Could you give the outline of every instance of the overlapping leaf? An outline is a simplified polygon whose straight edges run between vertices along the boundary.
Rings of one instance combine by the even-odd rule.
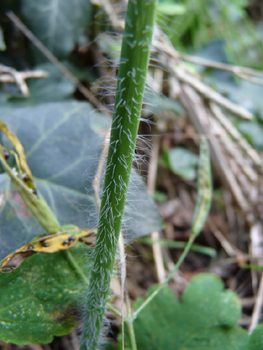
[[[4,273],[8,273],[13,272],[16,268],[20,266],[23,261],[27,258],[37,253],[54,253],[61,250],[66,250],[72,247],[78,241],[86,243],[88,245],[95,243],[96,230],[80,230],[72,225],[72,226],[60,232],[50,235],[44,235],[37,237],[32,241],[23,246],[14,252],[10,254],[0,262],[0,272]]]
[[[88,103],[74,102],[62,102],[60,103],[48,103],[29,108],[23,108],[12,110],[5,120],[12,132],[16,134],[24,147],[28,164],[36,182],[37,188],[50,206],[61,225],[73,224],[87,229],[96,227],[98,211],[94,196],[92,182],[95,176],[101,149],[110,122],[108,118],[95,112]],[[0,236],[2,242],[0,254],[0,259],[29,242],[35,237],[42,233],[41,228],[35,221],[20,201],[16,191],[10,191],[12,187],[9,180],[2,176],[2,183],[1,192],[3,200],[2,206]],[[142,179],[133,170],[124,218],[125,228],[130,238],[141,236],[161,228],[162,223],[153,201],[148,194]],[[11,223],[10,217],[14,217],[14,206],[23,206],[17,212],[20,216]],[[21,226],[25,226],[29,229],[24,236],[21,232]],[[10,146],[3,136],[2,141],[4,146]]]

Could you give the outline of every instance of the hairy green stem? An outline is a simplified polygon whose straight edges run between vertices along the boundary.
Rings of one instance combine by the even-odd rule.
[[[87,349],[94,350],[98,347],[100,334],[102,329],[106,305],[108,298],[112,274],[125,204],[136,142],[148,67],[157,0],[130,0],[127,9],[125,30],[124,30],[120,65],[118,75],[115,105],[111,133],[105,176],[104,187],[102,196],[97,238],[93,257],[94,261],[86,303],[86,309],[84,321],[84,327],[81,345],[81,350]]]

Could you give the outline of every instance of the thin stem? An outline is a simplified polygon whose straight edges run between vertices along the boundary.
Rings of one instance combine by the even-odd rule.
[[[168,275],[164,282],[160,284],[159,285],[158,287],[145,301],[133,314],[133,319],[137,318],[138,314],[148,305],[159,292],[169,281],[172,277],[174,273],[180,266],[184,260],[186,256],[190,250],[192,245],[194,241],[196,236],[194,235],[192,235],[186,245],[183,252],[175,265],[173,269]]]
[[[137,350],[137,346],[136,341],[135,334],[133,326],[133,321],[129,319],[127,319],[125,320],[127,325],[130,338],[131,344],[131,346],[132,350]]]
[[[191,229],[191,235],[185,247],[183,252],[180,257],[173,269],[168,275],[164,282],[157,287],[157,288],[146,300],[133,314],[134,320],[143,309],[158,293],[169,281],[173,275],[175,271],[179,268],[192,246],[195,239],[199,234],[203,227],[211,206],[212,194],[212,182],[211,169],[208,143],[203,135],[200,140],[200,151],[198,171],[198,184],[197,199],[195,207],[194,216]]]
[[[140,243],[144,244],[151,245],[155,242],[158,242],[161,246],[173,248],[181,248],[183,249],[187,244],[187,242],[178,241],[174,241],[165,239],[158,239],[156,240],[149,237],[145,237],[138,240]],[[205,254],[209,256],[213,259],[216,257],[217,253],[215,249],[203,246],[197,244],[193,244],[191,247],[192,251],[201,253]]]
[[[127,310],[128,314],[125,320],[126,324],[127,324],[129,335],[131,343],[132,350],[137,350],[137,346],[135,334],[133,324],[134,319],[133,315],[131,311],[131,308],[128,293],[126,288],[126,300]],[[123,340],[124,342],[124,339]],[[124,347],[124,344],[123,345]]]
[[[88,286],[89,284],[89,280],[84,272],[76,262],[74,258],[69,250],[65,250],[67,251],[64,251],[68,259],[74,268],[75,270],[82,279]]]
[[[107,303],[107,308],[113,312],[115,314],[121,318],[123,317],[125,318],[125,316],[123,316],[121,312],[120,312],[109,303]]]

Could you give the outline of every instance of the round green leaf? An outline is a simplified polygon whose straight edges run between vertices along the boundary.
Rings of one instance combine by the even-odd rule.
[[[263,325],[261,324],[257,326],[252,333],[249,338],[249,343],[248,350],[262,350],[263,348]]]
[[[196,167],[198,163],[198,156],[187,149],[181,147],[177,147],[166,151],[165,160],[167,161],[168,165],[173,172],[177,175],[187,180],[194,180],[194,179],[196,175]]]
[[[200,274],[193,278],[190,282],[183,294],[180,303],[176,298],[172,290],[167,287],[162,288],[149,304],[140,312],[134,322],[134,327],[137,345],[138,349],[164,350],[223,350],[247,350],[248,344],[248,333],[240,327],[237,327],[236,324],[241,315],[241,304],[236,294],[229,290],[224,290],[224,286],[221,280],[213,274]],[[156,285],[149,289],[145,298],[138,298],[134,304],[135,311],[155,289]],[[130,346],[128,333],[126,329],[126,346]]]

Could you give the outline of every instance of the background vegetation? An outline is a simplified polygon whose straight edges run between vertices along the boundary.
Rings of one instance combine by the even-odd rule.
[[[263,12],[261,1],[231,0],[189,0],[175,1],[161,0],[157,7],[157,25],[154,34],[142,116],[136,150],[131,179],[124,216],[123,232],[126,243],[127,282],[113,278],[110,310],[106,315],[111,322],[104,339],[108,348],[122,347],[122,323],[118,313],[128,313],[123,330],[126,348],[151,349],[182,349],[186,342],[189,349],[262,349],[262,337],[262,318],[263,279],[260,270],[263,254],[262,202],[263,94],[262,82],[263,54],[262,24]],[[41,1],[28,0],[18,1],[3,0],[0,5],[0,102],[0,120],[7,124],[23,145],[27,162],[34,178],[30,184],[14,186],[15,172],[23,179],[23,154],[18,149],[16,141],[10,146],[10,136],[1,123],[0,230],[0,260],[25,245],[35,245],[34,239],[44,233],[62,231],[87,240],[87,231],[97,227],[99,200],[103,179],[99,169],[104,162],[114,98],[126,6],[126,1],[57,0]],[[6,349],[20,347],[34,349],[78,348],[78,325],[82,315],[83,300],[81,296],[87,289],[92,261],[89,248],[78,241],[72,248],[51,254],[41,254],[43,247],[11,273],[0,275],[0,347]],[[139,308],[157,287],[152,284],[163,282],[180,257],[193,230],[194,207],[198,198],[197,185],[200,137],[204,133],[210,146],[214,190],[212,207],[203,229],[181,266],[170,281],[144,309]],[[5,162],[5,150],[16,149]],[[129,292],[124,303],[120,286]],[[57,239],[51,238],[50,246],[59,246]],[[39,221],[39,215],[45,211],[47,220]],[[89,257],[84,261],[80,258],[82,253]],[[116,265],[120,275],[124,276],[123,270]],[[118,260],[123,261],[121,249]]]

